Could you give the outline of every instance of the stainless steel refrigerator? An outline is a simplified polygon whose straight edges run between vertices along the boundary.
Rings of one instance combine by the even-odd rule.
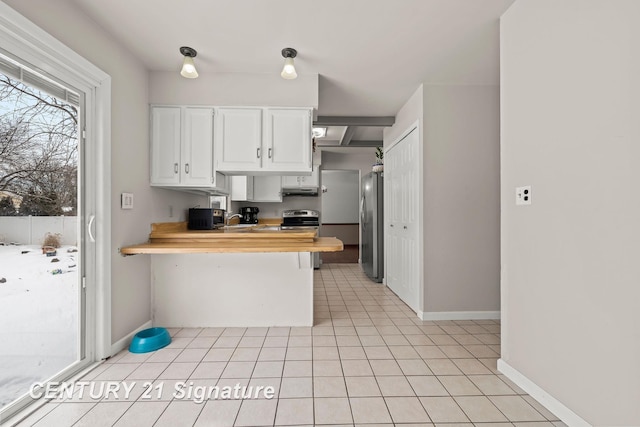
[[[384,275],[383,238],[383,173],[371,172],[362,178],[362,186],[360,208],[361,248],[361,264],[364,271],[371,280],[381,283]]]

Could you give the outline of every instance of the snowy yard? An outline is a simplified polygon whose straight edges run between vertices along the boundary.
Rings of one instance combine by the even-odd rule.
[[[46,257],[39,246],[31,245],[0,246],[0,409],[27,391],[32,383],[48,379],[78,359],[78,287],[79,279],[78,254],[73,246],[64,246],[58,249],[55,257]]]

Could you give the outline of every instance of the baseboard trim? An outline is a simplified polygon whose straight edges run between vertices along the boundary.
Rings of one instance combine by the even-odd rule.
[[[418,311],[417,314],[420,319],[425,321],[448,320],[500,320],[500,311],[471,311],[449,312],[426,312]]]
[[[129,346],[130,341],[136,333],[140,331],[152,327],[152,321],[150,320],[128,334],[124,337],[112,344],[111,349],[111,357]]]
[[[592,427],[589,423],[576,414],[548,393],[517,370],[511,366],[502,359],[498,359],[497,364],[497,369],[509,379],[525,391],[542,405],[570,427]]]

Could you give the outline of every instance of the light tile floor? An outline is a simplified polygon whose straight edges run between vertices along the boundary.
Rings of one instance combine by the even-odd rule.
[[[444,426],[453,427],[474,426],[559,427],[565,425],[495,369],[500,352],[500,325],[498,321],[422,321],[387,288],[368,280],[356,264],[328,264],[315,273],[315,326],[311,328],[233,328],[171,329],[172,345],[153,353],[132,354],[124,350],[88,374],[83,380],[97,385],[115,382],[133,387],[127,400],[122,393],[96,399],[85,395],[48,403],[22,422],[19,426],[232,426],[313,425]],[[214,399],[199,403],[174,397],[174,385],[180,382],[192,383],[196,386],[273,386],[277,396],[273,399]]]

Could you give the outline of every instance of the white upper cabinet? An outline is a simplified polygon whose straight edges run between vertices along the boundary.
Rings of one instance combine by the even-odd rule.
[[[229,174],[270,175],[274,174],[291,175],[311,172],[311,108],[257,108],[241,107],[235,108],[226,107],[218,109],[215,144],[216,170]]]
[[[252,202],[282,202],[282,184],[281,177],[276,175],[272,175],[268,176],[257,176],[253,177],[253,195]]]
[[[152,106],[151,114],[151,185],[210,193],[211,194],[224,194],[228,192],[225,176],[214,171],[213,164],[213,151],[214,109],[201,107],[159,106]]]
[[[300,186],[304,188],[309,187],[315,187],[315,188],[319,187],[319,170],[316,168],[314,168],[312,174],[307,176],[300,176]]]
[[[151,184],[164,185],[178,185],[180,182],[180,162],[181,140],[181,107],[153,107],[151,111]]]
[[[238,201],[265,202],[282,202],[282,182],[281,177],[276,175],[262,176],[242,176],[238,175],[229,177],[231,181],[231,201]]]
[[[213,135],[213,111],[209,108],[186,108],[184,111],[184,134],[181,153],[181,158],[183,159],[181,171],[181,183],[185,185],[207,186],[212,184]]]
[[[300,172],[311,171],[311,109],[283,109],[271,108],[266,110],[266,133],[265,144],[267,148],[267,156],[263,164],[264,169],[282,172]]]
[[[235,175],[237,176],[230,176],[230,195],[232,201],[249,201],[253,200],[253,188],[254,182],[252,176]]]
[[[282,187],[286,189],[307,188],[319,188],[319,171],[317,167],[314,167],[311,175],[295,176],[282,176]]]
[[[263,108],[218,108],[215,145],[216,163],[216,169],[222,172],[234,173],[259,170],[261,166],[263,132]]]

